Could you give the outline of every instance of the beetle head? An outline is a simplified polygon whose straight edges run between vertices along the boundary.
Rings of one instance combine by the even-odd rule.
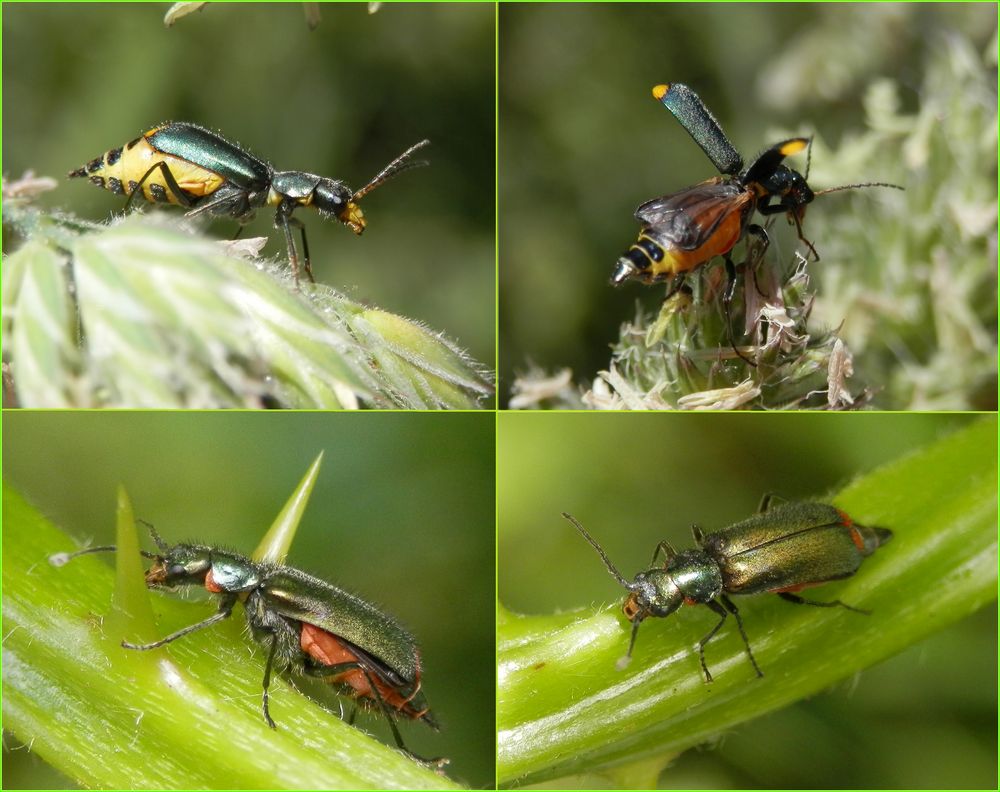
[[[166,549],[163,555],[154,555],[154,562],[146,572],[145,578],[147,586],[158,588],[174,588],[180,586],[195,584],[202,585],[212,564],[208,548],[181,544]]]
[[[757,185],[758,191],[765,195],[772,195],[778,198],[780,206],[786,210],[791,220],[801,222],[804,218],[806,205],[813,201],[815,194],[806,182],[806,178],[797,171],[784,165],[779,165],[772,174]]]
[[[665,568],[652,569],[637,575],[634,581],[630,582],[624,578],[610,560],[604,550],[589,534],[576,519],[564,512],[562,516],[572,523],[586,540],[592,545],[604,562],[608,570],[629,593],[623,604],[623,611],[633,625],[629,646],[625,655],[617,663],[618,670],[622,670],[630,661],[639,626],[646,616],[668,616],[681,605],[684,599],[683,595]]]
[[[353,191],[342,182],[327,178],[321,178],[313,193],[313,204],[324,219],[336,219],[348,226],[354,233],[359,235],[364,231],[366,224],[362,211],[356,204]]]
[[[647,616],[662,617],[668,616],[678,609],[684,600],[684,595],[678,587],[670,572],[663,568],[655,568],[636,575],[635,579],[629,586],[630,593],[623,605],[623,613],[633,622],[640,621]]]

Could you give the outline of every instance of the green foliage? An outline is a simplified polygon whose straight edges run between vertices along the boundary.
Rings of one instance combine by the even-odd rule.
[[[73,234],[65,218],[40,218],[41,212],[20,201],[7,201],[4,220],[44,230],[4,260],[5,363],[10,365],[14,403],[28,407],[278,407],[324,409],[378,407],[475,409],[491,395],[490,374],[450,342],[411,321],[359,305],[330,287],[302,283],[300,291],[280,268],[227,254],[221,246],[186,233],[161,217],[131,217],[107,229]]]
[[[124,2],[115,6],[20,4],[4,9],[4,100],[18,112],[5,115],[3,143],[4,175],[17,177],[28,169],[57,179],[58,188],[37,200],[43,210],[61,209],[91,220],[103,220],[120,211],[124,201],[79,179],[65,180],[65,173],[165,121],[188,121],[217,131],[280,170],[293,169],[338,179],[356,190],[409,145],[427,137],[430,167],[402,177],[366,196],[363,205],[368,227],[362,239],[307,210],[296,213],[306,224],[317,282],[333,286],[356,303],[380,307],[442,331],[492,369],[495,355],[494,8],[485,3],[392,4],[371,15],[363,2],[329,7],[312,31],[304,22],[301,4],[211,5],[166,29],[163,6]],[[274,210],[260,210],[243,235],[270,238],[265,253],[284,259],[284,239],[273,228]],[[222,218],[208,229],[208,236],[231,237],[236,225]],[[5,227],[4,252],[11,253],[22,240],[11,238]]]
[[[766,677],[756,680],[732,626],[709,645],[708,660],[716,678],[710,686],[703,683],[694,646],[704,633],[706,624],[677,617],[647,622],[641,629],[635,657],[624,673],[615,668],[627,645],[627,623],[616,607],[539,616],[521,616],[501,610],[499,627],[498,776],[502,786],[539,782],[578,772],[644,772],[640,786],[655,785],[655,776],[671,756],[725,732],[730,727],[817,692],[893,654],[995,599],[997,582],[996,481],[996,422],[984,420],[852,482],[831,499],[862,523],[891,527],[896,532],[892,543],[864,563],[858,575],[843,583],[827,585],[823,599],[838,598],[873,610],[869,618],[838,609],[795,608],[774,598],[756,598],[753,607],[743,609],[751,644]]]
[[[601,371],[592,392],[584,395],[584,403],[603,409],[733,409],[749,407],[783,408],[850,407],[856,400],[845,386],[845,373],[850,373],[850,355],[834,333],[811,333],[806,324],[816,294],[802,265],[782,284],[773,267],[764,263],[755,274],[748,272],[743,277],[745,300],[734,301],[731,318],[727,322],[717,285],[714,291],[697,282],[693,299],[677,300],[678,295],[666,301],[657,315],[646,314],[641,308],[634,322],[624,324],[608,371]],[[740,339],[747,330],[741,317],[745,314],[761,316],[749,329],[752,345],[740,344],[739,355],[730,345],[730,339]],[[754,365],[741,358],[740,354],[754,361]],[[744,304],[755,307],[744,310]]]

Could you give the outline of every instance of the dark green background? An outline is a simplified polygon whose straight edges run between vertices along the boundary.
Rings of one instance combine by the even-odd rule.
[[[112,541],[117,484],[125,484],[138,517],[153,523],[168,542],[193,540],[251,552],[320,450],[326,458],[287,562],[378,603],[413,631],[422,649],[424,692],[444,728],[437,734],[419,724],[403,724],[404,740],[418,754],[451,757],[450,775],[478,787],[494,785],[494,415],[389,414],[113,412],[3,412],[4,477],[80,543]],[[5,755],[4,788],[59,785],[61,780],[37,779],[17,761],[32,759],[26,750]],[[387,729],[376,718],[362,716],[358,725],[392,744]]]
[[[428,137],[433,145],[425,152],[432,165],[385,184],[362,201],[369,227],[362,238],[306,209],[295,214],[306,223],[316,280],[345,290],[354,298],[424,322],[452,338],[491,367],[495,358],[494,177],[494,10],[492,4],[387,4],[370,16],[365,3],[323,4],[320,26],[309,32],[301,4],[213,3],[167,30],[161,20],[169,5],[158,3],[42,3],[3,5],[3,171],[17,177],[26,169],[61,180],[58,189],[42,198],[43,205],[72,211],[87,219],[103,220],[125,208],[122,199],[80,180],[64,181],[66,172],[166,120],[185,120],[218,130],[281,170],[298,169],[340,179],[357,189],[408,146]],[[285,258],[284,242],[272,226],[273,212],[264,208],[242,236],[270,236],[264,255]],[[238,226],[221,219],[209,231],[218,238],[230,238]]]
[[[501,604],[519,613],[539,614],[622,602],[624,594],[593,551],[559,513],[569,511],[589,530],[628,579],[646,566],[658,541],[669,540],[678,550],[693,547],[690,526],[696,523],[709,532],[752,515],[765,491],[789,498],[821,500],[850,483],[853,477],[896,459],[982,417],[941,414],[705,415],[501,414],[498,429],[498,594]],[[997,613],[994,605],[821,695],[742,725],[705,750],[684,752],[661,776],[664,788],[861,789],[896,788],[991,788],[996,784],[997,662]],[[738,602],[752,643],[755,597]],[[689,609],[675,616],[711,628],[714,615]],[[584,788],[607,781],[589,777],[571,782]],[[906,525],[886,525],[898,534],[906,531]]]

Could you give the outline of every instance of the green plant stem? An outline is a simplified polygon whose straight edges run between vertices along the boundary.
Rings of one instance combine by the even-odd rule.
[[[260,689],[265,657],[244,637],[242,619],[238,616],[157,650],[138,652],[123,650],[111,607],[115,573],[106,561],[87,555],[59,569],[48,564],[50,554],[73,549],[75,542],[42,516],[14,490],[3,487],[4,552],[3,557],[4,607],[3,705],[4,726],[50,764],[88,787],[132,789],[159,788],[272,789],[457,788],[454,784],[362,732],[377,720],[362,716],[357,727],[350,726],[296,690],[282,677],[271,679],[271,711],[279,727],[271,731],[260,716]],[[208,604],[187,602],[153,594],[161,635],[205,618],[212,610]]]
[[[629,625],[617,607],[543,616],[520,616],[501,610],[498,629],[498,782],[505,786],[535,783],[575,773],[615,768],[619,774],[633,763],[667,757],[717,736],[735,725],[815,693],[886,658],[994,600],[997,593],[997,452],[995,419],[986,419],[859,479],[837,494],[816,499],[833,502],[861,523],[892,528],[895,539],[866,562],[854,578],[818,589],[814,599],[838,599],[873,611],[869,617],[837,608],[795,607],[772,596],[738,600],[754,654],[766,676],[757,680],[731,620],[708,646],[705,657],[716,681],[703,683],[695,645],[716,619],[704,609],[684,608],[669,619],[649,619],[640,631],[633,660],[624,672],[615,669],[627,646]]]

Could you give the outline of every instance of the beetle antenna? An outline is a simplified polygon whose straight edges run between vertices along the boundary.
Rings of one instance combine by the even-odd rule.
[[[111,552],[116,551],[116,546],[110,545],[108,546],[97,546],[82,549],[71,553],[61,552],[50,555],[48,560],[50,564],[56,567],[61,567],[73,559],[82,555],[93,553],[110,551]]]
[[[900,190],[906,189],[899,185],[890,183],[874,182],[870,183],[859,183],[851,184],[820,190],[813,192],[816,196],[829,193],[850,189],[870,187],[883,187],[892,188]]]
[[[804,178],[807,182],[808,179],[811,163],[812,145],[813,137],[811,134],[808,139],[807,148],[807,163]]]
[[[70,553],[61,552],[53,554],[48,559],[50,564],[56,567],[62,567],[71,560],[82,555],[99,552],[113,552],[117,550],[116,545],[110,545],[106,546],[97,546],[83,549]],[[156,554],[140,549],[139,552],[141,556],[151,559],[155,559],[160,558]]]
[[[352,201],[356,202],[382,184],[397,175],[409,169],[430,165],[427,160],[409,160],[413,153],[431,143],[426,139],[409,148],[393,160],[368,183],[353,194]]]
[[[160,551],[165,554],[169,552],[170,547],[160,536],[155,529],[153,525],[149,522],[140,518],[135,521],[142,524],[148,529],[155,544]],[[143,553],[146,557],[155,558],[158,556],[150,554]]]
[[[601,557],[610,573],[614,576],[619,583],[628,590],[632,589],[631,585],[620,573],[611,561],[603,549],[597,542],[583,527],[575,518],[566,512],[562,512],[562,516],[573,524],[583,536],[594,548]]]

